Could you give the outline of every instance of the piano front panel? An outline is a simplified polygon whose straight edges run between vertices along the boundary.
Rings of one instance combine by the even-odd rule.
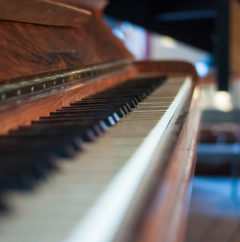
[[[1,50],[0,55],[1,62],[0,71],[0,85],[12,82],[14,78],[23,78],[31,75],[44,73],[72,68],[80,68],[85,66],[124,59],[132,58],[132,56],[125,48],[122,42],[114,36],[102,18],[92,15],[76,27],[61,27],[49,26],[0,20],[0,46]]]

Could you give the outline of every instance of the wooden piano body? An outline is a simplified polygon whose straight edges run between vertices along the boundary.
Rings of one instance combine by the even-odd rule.
[[[196,72],[190,64],[179,61],[149,61],[135,62],[132,56],[125,48],[122,42],[115,37],[102,19],[102,8],[106,5],[105,1],[68,0],[37,0],[7,1],[0,2],[0,61],[0,138],[8,136],[11,130],[16,130],[20,127],[30,126],[31,122],[85,98],[133,80],[165,78],[165,82],[149,98],[148,105],[155,102],[159,96],[170,95],[172,102],[167,108],[163,102],[147,109],[140,105],[131,113],[122,119],[95,143],[86,145],[85,152],[76,155],[73,163],[64,161],[59,164],[61,171],[52,172],[44,181],[38,180],[31,189],[8,189],[1,185],[0,196],[2,207],[5,203],[9,210],[2,208],[0,220],[0,241],[104,241],[139,241],[143,242],[158,241],[183,241],[188,204],[191,192],[191,180],[193,175],[195,150],[200,117],[199,100],[199,90],[196,84],[197,78]],[[156,125],[150,128],[145,139],[141,139],[129,130],[130,147],[137,143],[136,151],[130,155],[129,161],[137,164],[133,174],[126,178],[128,162],[119,170],[92,204],[84,212],[84,216],[78,218],[78,205],[85,194],[76,195],[82,192],[84,185],[78,190],[78,181],[61,189],[61,177],[68,177],[68,172],[78,171],[86,158],[91,170],[91,161],[94,166],[98,160],[90,160],[89,153],[101,150],[107,154],[101,154],[99,160],[109,157],[116,150],[121,153],[125,153],[126,145],[110,146],[115,142],[113,134],[121,131],[135,116],[148,126],[148,116],[151,121],[155,116],[150,112],[165,107]],[[58,194],[50,199],[44,193],[52,193]],[[88,179],[97,181],[98,174]],[[0,167],[4,160],[4,156],[0,155]],[[144,126],[139,126],[136,132],[144,130]],[[58,204],[58,199],[66,199],[69,203],[63,201]],[[123,174],[125,181],[117,179]],[[58,193],[67,193],[63,198]],[[71,189],[70,198],[66,197]],[[41,204],[45,200],[45,205]]]

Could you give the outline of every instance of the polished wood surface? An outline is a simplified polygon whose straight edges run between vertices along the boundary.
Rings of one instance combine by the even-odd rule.
[[[78,26],[85,19],[91,15],[90,11],[80,8],[75,7],[71,5],[58,2],[54,2],[50,0],[20,0],[22,1],[14,0],[2,0],[0,4],[0,20],[7,20],[21,22],[31,23],[44,25],[57,26]]]
[[[52,0],[53,2],[60,3],[58,2],[70,5],[77,7],[78,7],[91,10],[91,11],[95,10],[102,11],[105,6],[107,5],[108,1],[109,0]]]
[[[122,42],[113,35],[111,31],[103,20],[95,16],[91,16],[76,28],[69,28],[38,25],[0,20],[0,58],[1,62],[0,71],[0,85],[11,83],[11,79],[22,77],[39,73],[61,70],[68,68],[97,64],[97,63],[108,62],[121,59],[132,58],[132,56],[125,48]]]

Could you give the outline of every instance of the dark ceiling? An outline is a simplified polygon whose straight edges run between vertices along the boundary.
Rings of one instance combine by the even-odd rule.
[[[221,1],[227,1],[225,0],[204,0],[200,1],[194,0],[163,0],[165,1],[157,0],[110,0],[109,4],[105,10],[106,14],[117,19],[129,21],[136,24],[144,27],[149,30],[173,37],[190,45],[212,52],[215,40],[216,24],[215,20],[216,20],[218,9]]]
[[[170,36],[175,38],[183,42],[201,49],[211,52],[214,57],[214,65],[218,71],[218,79],[219,89],[225,90],[228,89],[229,65],[229,8],[230,0],[163,0],[111,0],[105,10],[105,14],[117,19],[131,22],[141,26],[151,31]]]

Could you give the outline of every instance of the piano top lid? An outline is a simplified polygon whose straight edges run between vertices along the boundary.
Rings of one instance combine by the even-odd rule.
[[[82,1],[75,2],[70,0],[66,1],[62,0],[61,1],[45,0],[20,0],[1,0],[0,5],[0,19],[5,20],[30,23],[37,24],[55,26],[78,26],[81,22],[92,14],[91,11],[87,10],[86,7],[80,7],[80,5],[85,5],[80,3]]]
[[[103,10],[104,7],[108,4],[108,0],[52,0],[53,2],[60,3],[58,2],[63,3],[73,6],[82,8],[82,7],[90,10],[95,9],[99,10]]]

